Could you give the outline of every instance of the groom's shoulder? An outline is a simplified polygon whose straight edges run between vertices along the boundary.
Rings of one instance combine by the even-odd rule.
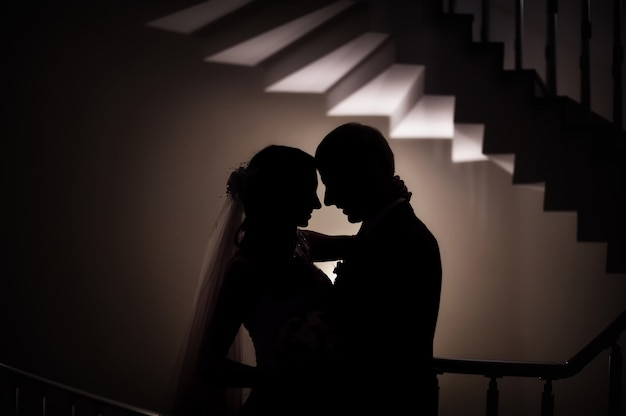
[[[402,239],[410,245],[422,246],[425,245],[439,246],[436,237],[424,220],[417,215],[412,207],[409,205],[404,211],[405,215],[400,215],[397,217],[398,221],[396,225],[399,233],[406,236]]]

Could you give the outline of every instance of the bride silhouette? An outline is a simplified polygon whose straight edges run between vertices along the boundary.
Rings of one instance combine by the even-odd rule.
[[[232,173],[227,184],[227,197],[212,236],[195,307],[196,312],[179,364],[177,390],[173,412],[175,416],[202,415],[318,414],[316,395],[325,394],[318,376],[333,363],[335,353],[332,332],[328,332],[321,310],[333,282],[311,260],[306,236],[316,236],[300,230],[308,225],[312,212],[322,207],[317,195],[318,180],[314,157],[297,148],[271,144],[255,154],[249,162]],[[254,347],[256,365],[246,365],[239,360],[241,327],[247,330]],[[325,260],[331,259],[334,252],[345,250],[352,239],[348,236],[339,236],[326,245]],[[252,388],[243,406],[239,388]]]

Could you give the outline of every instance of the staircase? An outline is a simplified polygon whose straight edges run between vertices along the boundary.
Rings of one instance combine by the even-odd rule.
[[[626,155],[626,138],[623,130],[617,131],[611,122],[594,113],[584,114],[580,104],[569,97],[542,94],[543,83],[534,70],[503,70],[504,45],[496,42],[474,42],[472,32],[473,16],[438,13],[411,28],[410,34],[391,33],[373,26],[371,5],[364,1],[211,0],[172,12],[147,23],[149,27],[195,37],[207,51],[205,59],[206,64],[257,67],[263,71],[267,94],[316,94],[325,97],[327,117],[375,116],[387,119],[390,140],[451,140],[454,163],[478,162],[493,163],[510,173],[512,186],[527,186],[544,193],[544,210],[549,211],[576,211],[578,221],[578,241],[607,243],[606,273],[626,273],[626,171],[621,161]],[[405,52],[407,43],[412,53]]]

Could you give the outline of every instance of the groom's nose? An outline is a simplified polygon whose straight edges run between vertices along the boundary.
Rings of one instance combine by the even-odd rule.
[[[336,205],[336,201],[331,191],[330,193],[327,187],[324,194],[324,203],[327,207],[328,206]]]

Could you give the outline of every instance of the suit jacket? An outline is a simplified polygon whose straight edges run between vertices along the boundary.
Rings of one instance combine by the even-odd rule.
[[[436,239],[427,227],[416,215],[408,201],[404,200],[390,208],[369,230],[359,232],[355,248],[338,267],[334,287],[333,312],[340,344],[344,352],[344,387],[353,387],[357,398],[365,399],[364,409],[386,402],[385,395],[392,396],[398,410],[403,411],[430,396],[422,394],[424,383],[432,383],[434,378],[432,370],[433,344],[439,309],[442,278],[442,269],[439,247]],[[403,403],[402,394],[409,395]]]

